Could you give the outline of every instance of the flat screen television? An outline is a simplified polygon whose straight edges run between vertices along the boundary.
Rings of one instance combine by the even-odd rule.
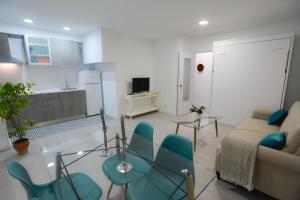
[[[150,78],[144,77],[146,78],[133,78],[132,81],[132,93],[148,92],[149,90],[149,88]]]

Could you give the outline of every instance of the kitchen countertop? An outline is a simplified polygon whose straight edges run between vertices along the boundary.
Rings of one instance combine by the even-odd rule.
[[[84,89],[74,88],[70,89],[52,89],[36,90],[32,90],[32,94],[30,95],[43,94],[57,93],[66,92],[80,91],[84,91]]]

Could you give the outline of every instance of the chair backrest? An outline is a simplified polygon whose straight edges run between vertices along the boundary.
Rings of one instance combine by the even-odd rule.
[[[152,125],[148,123],[144,122],[140,122],[135,128],[133,132],[133,133],[129,147],[140,153],[148,159],[153,160],[153,135],[154,129]]]
[[[155,161],[158,165],[166,167],[175,171],[179,172],[183,169],[188,169],[194,178],[193,152],[192,142],[188,139],[182,136],[177,135],[173,134],[170,134],[164,139],[160,146],[156,156]]]
[[[154,129],[152,125],[148,123],[144,122],[140,122],[135,128],[133,132],[133,133],[142,137],[150,141],[153,141],[153,135]]]
[[[26,169],[20,164],[16,161],[10,161],[7,165],[7,170],[10,175],[20,181],[24,188],[25,188],[28,198],[29,199],[36,197],[37,197],[37,195],[35,191],[35,186],[30,177]]]

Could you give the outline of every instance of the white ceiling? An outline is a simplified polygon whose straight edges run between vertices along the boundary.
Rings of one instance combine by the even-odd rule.
[[[152,39],[168,35],[183,34],[191,36],[208,34],[254,26],[300,17],[300,0],[0,0],[0,21],[16,24],[24,25],[47,30],[63,32],[62,27],[69,26],[73,29],[69,33],[78,34],[83,34],[94,29],[102,27],[107,28],[121,32]],[[197,22],[202,19],[207,19],[210,23],[205,27],[200,27]],[[28,25],[23,22],[24,17],[34,20],[34,24]]]

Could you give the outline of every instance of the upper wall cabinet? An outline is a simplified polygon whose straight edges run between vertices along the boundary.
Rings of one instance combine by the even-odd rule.
[[[25,45],[27,54],[28,62],[29,65],[50,65],[52,64],[51,59],[50,48],[49,41],[47,38],[43,38],[30,36],[25,36]]]
[[[85,64],[98,63],[103,62],[102,55],[102,35],[101,30],[96,30],[98,31],[93,31],[85,35],[83,39],[83,63]]]
[[[75,66],[82,65],[82,51],[81,44],[77,42],[58,39],[50,39],[51,49],[52,61],[52,65],[57,66]]]

